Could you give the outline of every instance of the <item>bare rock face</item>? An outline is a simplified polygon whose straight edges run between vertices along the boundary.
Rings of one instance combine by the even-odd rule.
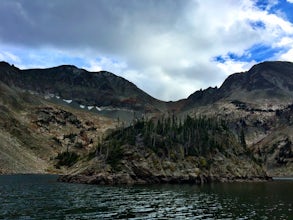
[[[271,134],[267,136],[258,143],[253,146],[254,154],[257,159],[266,166],[268,171],[269,175],[274,176],[282,176],[280,177],[286,176],[293,177],[293,145],[292,143],[293,139],[292,134],[293,131],[291,127],[284,127],[276,132]],[[291,134],[292,135],[288,135],[288,133]]]
[[[220,153],[213,157],[213,161],[206,162],[207,158],[191,156],[184,159],[174,161],[171,159],[158,157],[155,153],[148,149],[138,149],[134,146],[125,145],[123,148],[122,156],[119,163],[110,165],[106,163],[103,159],[95,158],[91,166],[87,167],[84,171],[62,176],[59,179],[60,181],[76,183],[97,184],[108,184],[112,185],[123,184],[137,184],[180,183],[200,184],[219,181],[223,182],[232,181],[253,181],[268,180],[269,178],[263,168],[246,156],[242,156],[242,158],[234,156],[226,156]]]

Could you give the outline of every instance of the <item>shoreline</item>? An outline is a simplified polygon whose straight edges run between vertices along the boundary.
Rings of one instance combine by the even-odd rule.
[[[293,177],[291,176],[289,177],[284,176],[280,177],[272,177],[272,180],[275,181],[293,181]]]
[[[112,175],[108,176],[102,175],[93,176],[79,175],[71,175],[51,173],[0,173],[0,176],[10,176],[17,175],[24,176],[45,175],[56,176],[58,182],[69,183],[81,184],[98,185],[120,186],[127,185],[137,185],[170,184],[186,184],[199,185],[215,183],[235,183],[244,182],[248,183],[259,182],[282,181],[293,181],[293,176],[279,176],[281,177],[276,176],[270,177],[271,176],[261,177],[237,177],[233,178],[219,177],[215,178],[211,177],[199,177],[195,179],[184,179],[183,176],[172,177],[158,178],[155,182],[153,177],[148,178],[150,181],[145,180],[131,181],[127,182],[119,175]],[[120,178],[119,182],[116,178]]]
[[[61,182],[70,183],[84,184],[95,185],[108,185],[112,186],[121,185],[142,185],[165,184],[190,184],[199,185],[215,183],[222,183],[245,182],[264,182],[273,181],[273,178],[268,176],[238,177],[231,178],[223,177],[200,176],[196,177],[176,176],[159,176],[140,179],[135,180],[131,179],[129,175],[121,175],[117,174],[106,176],[108,175],[98,175],[91,176],[81,175],[59,175],[57,181]]]

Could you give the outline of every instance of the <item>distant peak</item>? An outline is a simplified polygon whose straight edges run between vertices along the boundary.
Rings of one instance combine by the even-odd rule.
[[[0,61],[0,66],[3,67],[9,67],[12,66],[8,63],[4,61]]]
[[[73,65],[61,65],[56,67],[57,68],[70,69],[79,69],[79,68]]]
[[[89,72],[85,70],[77,67],[73,65],[62,65],[60,66],[55,67],[51,68],[68,74],[76,74],[78,75],[85,72]]]
[[[266,62],[259,63],[254,65],[248,72],[259,71],[259,70],[274,69],[279,69],[277,70],[284,69],[289,67],[291,68],[293,67],[293,63],[292,62],[284,61],[264,61]]]

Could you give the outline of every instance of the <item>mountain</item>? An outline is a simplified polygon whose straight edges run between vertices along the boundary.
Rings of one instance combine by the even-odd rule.
[[[293,113],[292,109],[293,99],[293,63],[276,61],[274,62],[266,62],[255,65],[249,71],[230,75],[224,82],[220,88],[210,88],[195,92],[187,98],[181,110],[181,115],[191,115],[194,117],[200,115],[205,115],[209,117],[215,117],[222,118],[227,120],[231,129],[238,135],[244,132],[246,144],[248,148],[255,153],[255,157],[264,165],[271,176],[293,176],[293,153],[292,121]]]
[[[227,78],[223,84],[220,89],[220,93],[223,98],[236,99],[241,99],[241,101],[250,101],[264,99],[277,99],[280,101],[287,100],[292,101],[293,93],[293,64],[289,62],[264,62],[254,66],[247,72],[234,74]]]
[[[125,182],[139,181],[146,182],[149,176],[156,182],[182,182],[187,181],[203,182],[211,180],[227,180],[259,177],[266,178],[265,170],[272,176],[293,176],[293,139],[292,132],[293,64],[289,62],[266,62],[255,65],[249,71],[233,74],[226,79],[220,88],[210,88],[194,92],[188,98],[173,102],[162,102],[150,96],[128,81],[111,73],[104,71],[93,73],[70,65],[66,65],[45,69],[37,69],[21,70],[5,62],[0,62],[0,173],[27,172],[69,172],[74,176],[64,177],[64,181],[110,181],[114,178],[126,177]],[[216,133],[207,126],[206,132],[200,132],[198,124],[194,133],[183,134],[179,132],[191,130],[183,127],[178,128],[165,122],[174,120],[173,116],[178,119],[178,125],[189,116],[194,120],[203,118],[225,121],[226,126],[220,126]],[[198,147],[194,147],[196,155],[185,155],[183,158],[178,150],[190,145],[194,134],[201,144],[205,140],[207,152],[203,155],[197,152]],[[148,122],[133,130],[134,123],[144,113],[154,124],[149,127],[144,127]],[[212,150],[209,148],[225,139],[228,133],[231,141]],[[120,167],[117,171],[109,158],[119,158]],[[159,133],[158,123],[169,125],[162,128],[168,133]],[[109,142],[113,146],[118,146],[117,150],[107,147]],[[102,145],[104,151],[97,151],[97,147]],[[144,176],[139,175],[140,170],[144,171]],[[151,145],[146,144],[151,136]],[[124,142],[131,135],[130,142]]]
[[[141,112],[141,113],[150,112],[159,112],[165,109],[165,103],[155,99],[138,88],[132,83],[107,71],[93,72],[89,72],[71,65],[66,65],[45,69],[35,69],[21,70],[4,62],[0,62],[0,73],[1,81],[7,85],[16,87],[24,90],[33,92],[51,97],[57,97],[65,100],[72,101],[81,106],[91,106],[96,107],[100,110],[104,108],[115,110],[116,109],[122,109]]]
[[[0,62],[0,73],[1,81],[7,85],[44,95],[49,95],[63,99],[73,101],[82,106],[95,106],[101,109],[105,108],[113,110],[122,109],[147,113],[181,112],[195,107],[208,105],[222,100],[237,101],[253,104],[277,104],[284,103],[288,104],[292,102],[293,92],[293,64],[289,62],[284,62],[276,61],[274,62],[263,62],[252,67],[249,71],[230,75],[224,82],[220,88],[210,88],[203,90],[199,90],[192,94],[186,99],[175,102],[163,102],[152,97],[138,88],[132,83],[107,71],[95,72],[89,72],[71,65],[66,65],[45,69],[35,69],[21,70],[4,62]]]
[[[87,154],[88,150],[98,143],[99,140],[106,130],[115,128],[116,124],[113,120],[88,112],[78,110],[49,102],[41,97],[9,87],[0,81],[0,173],[63,173],[66,168],[64,165],[71,165],[61,157],[63,152],[72,152],[71,155],[76,155],[77,158]]]
[[[134,140],[144,140],[140,143],[122,145],[118,158],[118,172],[112,171],[113,167],[108,163],[105,169],[94,169],[100,163],[104,164],[105,154],[99,154],[98,159],[85,170],[76,170],[70,175],[62,177],[62,181],[90,183],[120,183],[147,182],[155,183],[160,182],[202,182],[214,180],[244,179],[265,176],[258,167],[259,164],[267,171],[270,176],[293,176],[293,150],[292,121],[293,113],[292,109],[293,85],[293,64],[289,62],[265,62],[256,65],[246,72],[233,74],[226,79],[220,88],[210,88],[198,91],[191,95],[187,99],[172,103],[168,103],[169,110],[174,109],[182,119],[188,115],[194,118],[205,116],[212,118],[225,120],[230,130],[236,137],[233,144],[223,145],[219,151],[208,150],[208,155],[189,156],[182,160],[178,159],[178,152],[174,151],[174,145],[180,149],[180,145],[169,136],[173,130],[165,136],[152,133],[154,141],[165,140],[168,144],[172,143],[168,148],[171,152],[159,155],[148,149],[146,154],[151,156],[147,157],[143,154],[128,154],[136,149],[140,146],[147,148],[143,143],[147,143],[142,137],[150,137],[142,132],[135,135]],[[201,135],[199,140],[192,139],[195,143],[202,142],[207,137],[215,137],[206,129],[210,135]],[[209,167],[201,167],[199,162],[203,160],[208,161]],[[171,160],[168,155],[177,155]],[[210,147],[212,142],[206,144],[206,148]],[[156,143],[157,147],[165,145]],[[176,131],[176,135],[180,135],[180,131]],[[190,172],[190,168],[198,172]],[[221,141],[225,138],[221,134]],[[183,143],[190,143],[186,139]],[[173,176],[169,171],[173,169]],[[156,164],[162,164],[158,168]],[[131,160],[127,156],[131,155]]]
[[[273,105],[288,104],[293,101],[293,63],[289,62],[274,61],[272,62],[266,62],[260,63],[252,67],[249,71],[230,75],[224,82],[220,88],[209,88],[205,90],[196,91],[188,97],[182,110],[190,109],[194,107],[210,104],[220,101],[231,101],[236,100],[240,102],[254,104],[255,106],[259,106],[269,104]]]
[[[43,172],[46,168],[46,160],[41,159],[42,155],[36,156],[30,147],[32,147],[36,144],[38,146],[41,141],[27,128],[29,127],[24,116],[25,115],[20,114],[20,109],[25,109],[26,103],[37,104],[37,101],[24,96],[11,89],[2,83],[0,83],[0,173],[27,172]],[[49,144],[45,144],[44,148],[41,150],[45,153],[49,153],[49,148],[45,148]]]

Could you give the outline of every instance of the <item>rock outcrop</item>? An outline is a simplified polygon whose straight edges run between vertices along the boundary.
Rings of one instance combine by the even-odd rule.
[[[128,184],[147,184],[170,183],[181,183],[200,184],[212,182],[247,181],[264,181],[270,179],[262,167],[246,156],[238,157],[228,157],[220,153],[214,156],[214,159],[207,162],[205,158],[191,156],[181,160],[172,161],[167,158],[161,158],[149,149],[138,149],[133,146],[124,145],[121,153],[122,157],[119,163],[115,166],[108,164],[102,159],[98,157],[89,162],[90,165],[83,169],[75,171],[68,175],[60,176],[59,181],[75,183],[111,185]]]
[[[173,117],[172,121],[168,118],[155,124],[151,121],[138,121],[133,125],[129,127],[120,129],[110,134],[98,145],[88,166],[77,169],[68,175],[59,178],[62,181],[95,184],[121,184],[192,183],[199,184],[214,181],[235,181],[262,180],[269,179],[261,164],[256,162],[251,152],[247,149],[245,145],[239,142],[223,121],[203,118],[195,119],[188,117],[181,123],[177,123],[176,118]]]

